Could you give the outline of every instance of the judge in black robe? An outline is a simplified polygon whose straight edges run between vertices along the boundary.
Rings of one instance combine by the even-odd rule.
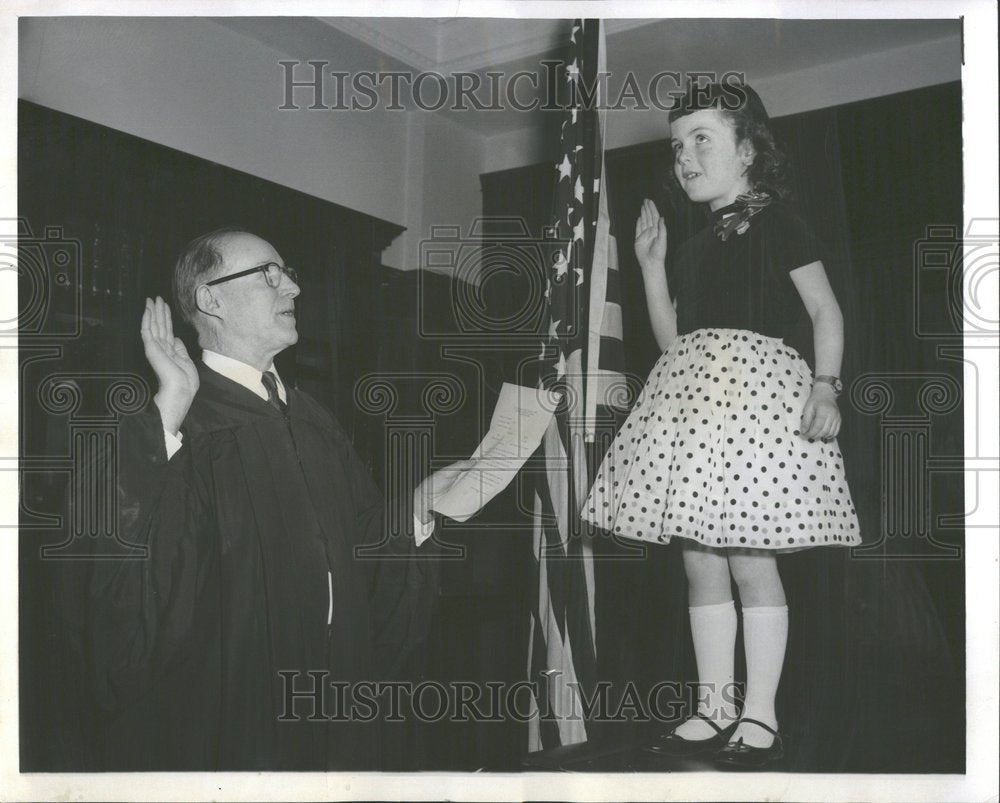
[[[429,562],[415,559],[413,534],[387,535],[383,529],[383,501],[332,414],[305,393],[282,387],[284,399],[269,399],[203,364],[197,366],[197,391],[182,419],[180,449],[170,455],[178,404],[163,396],[177,362],[193,378],[184,348],[171,332],[168,307],[159,300],[148,303],[142,337],[161,384],[155,405],[122,421],[117,448],[119,538],[146,550],[145,558],[92,561],[86,639],[91,677],[102,710],[105,769],[238,770],[378,769],[378,718],[367,704],[349,712],[354,684],[390,678],[425,632],[433,593]],[[201,238],[188,249],[212,268],[191,274],[199,281],[241,274],[231,282],[248,286],[226,296],[224,283],[196,285],[198,310],[190,314],[201,336],[249,370],[265,366],[294,336],[294,321],[267,321],[267,314],[284,315],[298,289],[269,244],[247,233],[221,232]],[[265,356],[230,339],[251,324]],[[167,367],[156,348],[176,349]],[[322,698],[300,694],[322,687]],[[176,284],[184,284],[182,256]],[[375,547],[366,557],[357,547]],[[176,288],[183,308],[184,286]]]

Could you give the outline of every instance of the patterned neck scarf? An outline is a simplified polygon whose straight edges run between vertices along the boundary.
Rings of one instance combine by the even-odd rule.
[[[772,200],[771,196],[764,192],[751,192],[739,195],[733,204],[718,210],[713,232],[725,242],[732,233],[743,234],[749,227],[749,220],[769,205]]]

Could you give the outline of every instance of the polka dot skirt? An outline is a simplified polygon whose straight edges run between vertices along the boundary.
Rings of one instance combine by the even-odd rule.
[[[837,442],[808,441],[797,434],[812,382],[810,370],[798,353],[779,340],[739,329],[704,329],[679,337],[658,360],[637,403],[610,448],[582,511],[583,518],[614,534],[640,540],[666,542],[677,536],[720,548],[737,547],[789,551],[821,545],[857,545],[862,541]]]

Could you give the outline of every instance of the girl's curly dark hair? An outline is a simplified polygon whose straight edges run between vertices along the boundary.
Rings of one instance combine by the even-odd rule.
[[[667,116],[671,123],[698,110],[714,108],[724,113],[733,125],[737,143],[749,140],[755,152],[754,163],[749,167],[748,176],[752,190],[766,192],[784,200],[791,196],[790,160],[776,141],[770,126],[770,119],[759,96],[749,85],[736,83],[717,83],[700,86],[692,83]],[[677,183],[676,177],[671,170],[673,184]]]

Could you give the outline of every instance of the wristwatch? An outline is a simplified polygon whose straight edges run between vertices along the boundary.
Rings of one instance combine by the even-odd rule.
[[[814,384],[821,382],[831,385],[836,395],[840,395],[843,390],[843,383],[838,377],[827,375],[819,375],[814,378]]]

